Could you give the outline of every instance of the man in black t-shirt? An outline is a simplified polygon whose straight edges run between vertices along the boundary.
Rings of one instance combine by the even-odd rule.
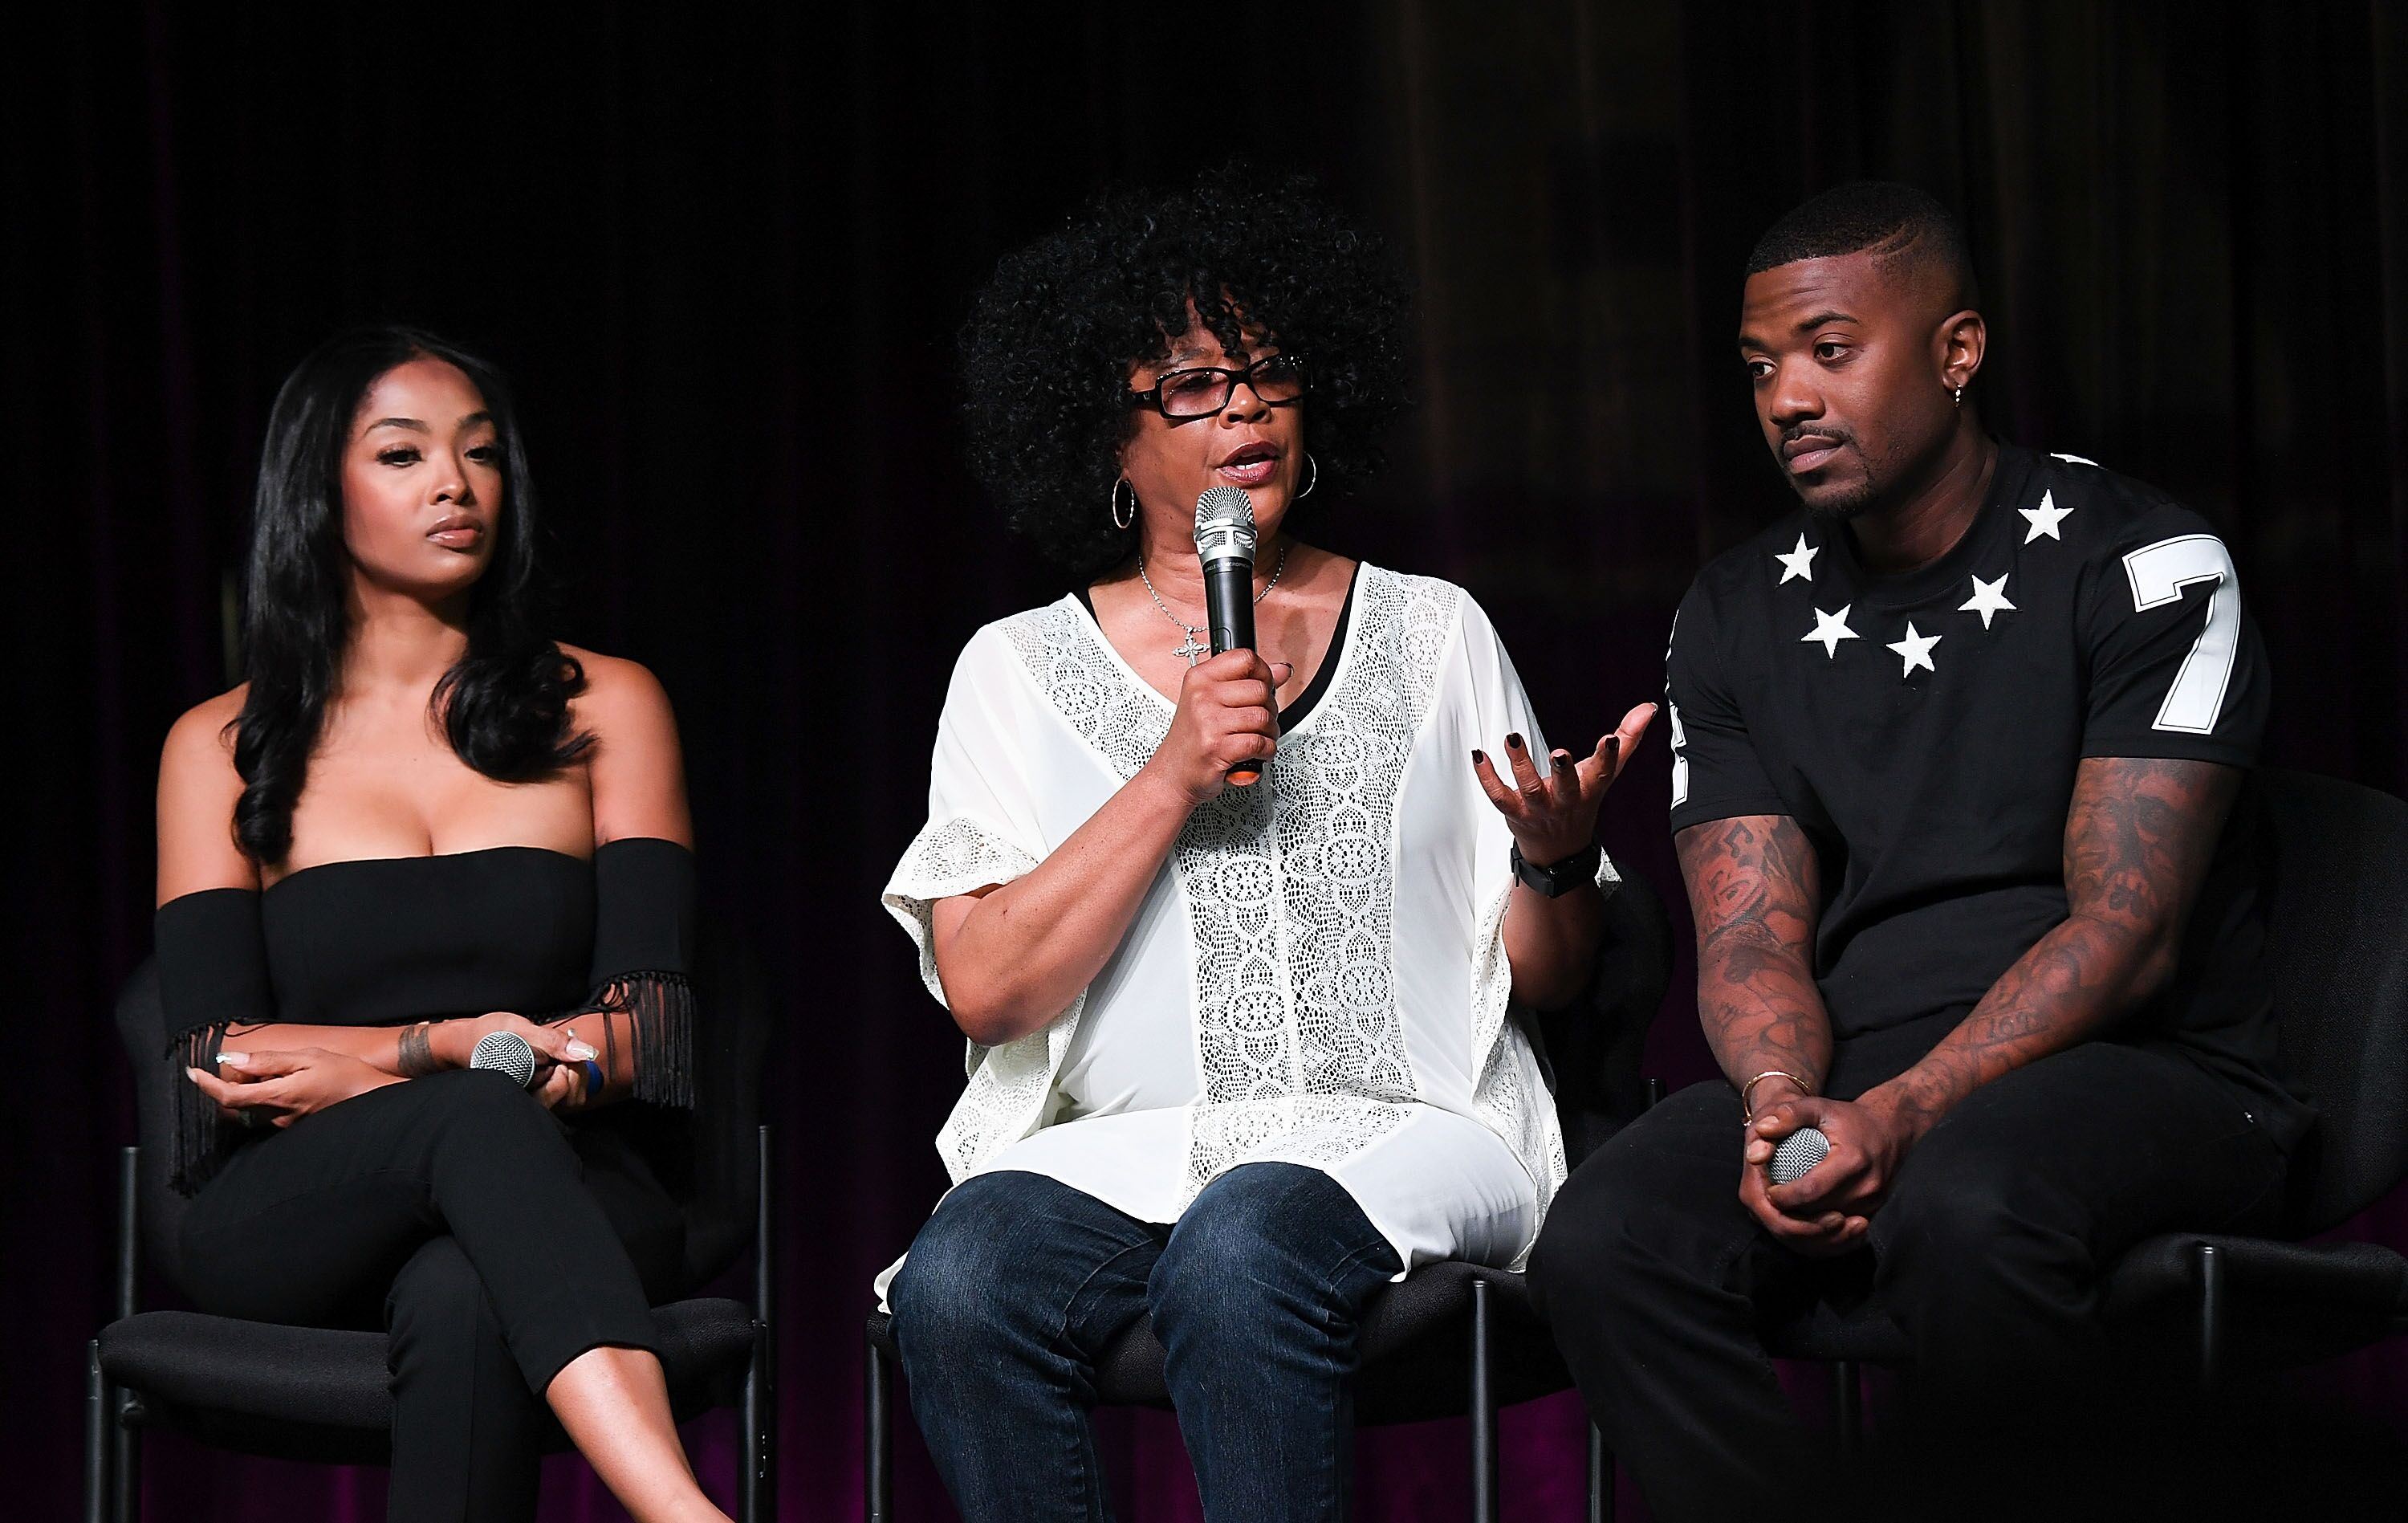
[[[2072,456],[2041,454],[1991,441],[1967,398],[1986,342],[1959,231],[1943,208],[1905,186],[1860,184],[1818,196],[1769,231],[1750,263],[1740,342],[1767,441],[1806,508],[1706,568],[1679,610],[1669,652],[1673,831],[1698,927],[1699,1017],[1727,1083],[1691,1086],[1646,1114],[1584,1164],[1555,1200],[1531,1263],[1534,1282],[1598,1424],[1663,1518],[1730,1517],[1795,1497],[1818,1469],[1778,1386],[1758,1329],[1806,1302],[1872,1293],[1915,1345],[1915,1415],[1927,1439],[1984,1441],[1998,1419],[2048,1419],[2103,1361],[2098,1279],[2128,1245],[2157,1231],[2248,1229],[2268,1221],[2310,1110],[2279,1080],[2250,864],[2250,811],[2235,808],[2264,729],[2270,680],[2229,553],[2205,522],[2156,491]],[[1774,1144],[1808,1126],[1828,1138],[1830,1156],[1793,1185],[1770,1184]]]

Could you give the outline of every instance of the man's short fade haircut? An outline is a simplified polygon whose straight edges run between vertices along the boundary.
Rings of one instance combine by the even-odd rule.
[[[1913,186],[1898,182],[1868,180],[1844,184],[1820,194],[1789,211],[1761,236],[1751,253],[1745,271],[1750,276],[1792,263],[1870,251],[1884,266],[1899,258],[1937,265],[1952,274],[1965,304],[1978,301],[1978,290],[1964,233],[1956,216],[1935,197]]]

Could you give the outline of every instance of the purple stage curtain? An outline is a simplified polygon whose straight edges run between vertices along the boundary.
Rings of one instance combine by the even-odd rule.
[[[113,1150],[131,1129],[108,1001],[149,944],[153,759],[170,719],[227,682],[231,581],[265,410],[284,368],[337,324],[380,317],[421,322],[494,353],[517,379],[562,577],[562,636],[651,663],[677,700],[690,754],[707,900],[776,968],[786,1002],[767,1075],[782,1160],[784,1516],[851,1517],[858,1507],[859,1327],[870,1274],[903,1246],[943,1184],[930,1139],[960,1080],[958,1038],[921,990],[875,891],[921,817],[927,747],[953,652],[979,624],[1062,590],[1005,532],[961,468],[952,334],[992,262],[1103,181],[1172,179],[1231,155],[1311,168],[1392,241],[1423,294],[1418,406],[1378,487],[1326,522],[1332,547],[1465,582],[1494,614],[1555,736],[1577,740],[1658,688],[1669,612],[1700,562],[1784,509],[1731,345],[1743,255],[1761,226],[1807,193],[1860,175],[1913,179],[1963,208],[1985,285],[1993,353],[1975,397],[2002,436],[2091,457],[2188,498],[2229,536],[2278,672],[2272,757],[2398,790],[2408,783],[2401,589],[2408,452],[2408,28],[2384,5],[2031,7],[2014,1],[1368,0],[1312,7],[359,7],[287,12],[122,1],[56,7],[0,46],[0,399],[16,786],[6,927],[16,1008],[0,1185],[0,1303],[14,1308],[0,1437],[16,1516],[69,1516],[78,1490],[82,1346],[106,1312]],[[251,1461],[154,1441],[150,1516],[192,1520],[380,1516],[383,1476]],[[1360,1516],[1402,1521],[1461,1516],[1467,1493],[1459,1423],[1364,1436]],[[1579,1516],[1580,1411],[1563,1397],[1507,1415],[1507,1515]],[[1103,1427],[1132,1520],[1197,1516],[1175,1428],[1157,1415],[1111,1415]],[[1609,845],[1674,900],[1660,733],[1609,807]],[[2408,1360],[2394,1345],[2316,1372],[2315,1390],[2399,1428]],[[1709,1074],[1683,974],[1653,1036],[1652,1069],[1677,1085]],[[620,1516],[578,1461],[554,1461],[543,1516],[556,1523]],[[906,1422],[901,1515],[948,1516]],[[734,1431],[724,1415],[695,1425],[697,1467],[724,1487]],[[2357,1229],[2408,1246],[2408,1210],[2391,1202]]]

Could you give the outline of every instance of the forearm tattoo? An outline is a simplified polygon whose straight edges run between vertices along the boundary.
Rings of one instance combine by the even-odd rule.
[[[2092,757],[2081,762],[2066,827],[2063,859],[2069,914],[2006,970],[1961,1024],[1895,1085],[1901,1111],[1928,1125],[1972,1090],[2023,1065],[2097,1035],[2158,992],[2172,975],[2189,912],[2211,862],[2241,779],[2237,769],[2208,762]]]
[[[397,1040],[397,1070],[403,1077],[415,1078],[433,1073],[440,1068],[431,1050],[430,1023],[417,1023],[402,1029]]]
[[[1710,1047],[1735,1085],[1766,1070],[1784,1070],[1819,1085],[1829,1062],[1831,1037],[1828,1018],[1813,979],[1812,948],[1819,899],[1819,868],[1812,846],[1795,820],[1780,815],[1735,817],[1690,827],[1678,835],[1675,844],[1698,930],[1699,1014]]]

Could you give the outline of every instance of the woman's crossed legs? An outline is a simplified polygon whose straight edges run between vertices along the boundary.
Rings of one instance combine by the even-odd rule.
[[[674,1430],[643,1279],[673,1280],[681,1250],[674,1205],[645,1181],[591,1175],[559,1123],[530,1096],[496,1075],[453,1070],[366,1093],[245,1148],[194,1200],[181,1228],[185,1280],[206,1310],[261,1321],[373,1326],[380,1301],[390,1335],[395,1406],[390,1514],[396,1518],[497,1520],[530,1517],[548,1407],[621,1500],[638,1518],[724,1518],[695,1484]]]

